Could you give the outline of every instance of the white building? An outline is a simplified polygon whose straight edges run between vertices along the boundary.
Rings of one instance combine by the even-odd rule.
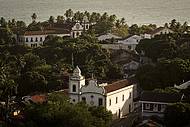
[[[157,35],[166,34],[172,33],[174,32],[170,29],[166,27],[160,27],[156,29],[150,33],[151,38],[153,38]],[[148,34],[145,35],[148,36]]]
[[[122,80],[115,82],[111,84],[103,83],[105,84],[97,84],[97,81],[94,79],[90,80],[88,84],[85,84],[85,79],[81,74],[81,72],[79,68],[77,66],[69,80],[69,95],[71,103],[77,103],[83,101],[89,105],[92,106],[103,106],[107,108],[107,110],[111,111],[115,118],[124,116],[133,111],[133,97],[135,84],[130,83],[128,80]]]
[[[143,37],[136,35],[132,35],[134,36],[129,36],[127,39],[118,41],[119,44],[123,44],[127,46],[129,50],[135,50],[137,44],[139,44],[139,43],[142,38]]]
[[[145,91],[141,94],[140,101],[141,105],[142,117],[146,117],[155,116],[155,115],[161,117],[165,116],[164,115],[164,112],[167,106],[168,105],[174,103],[179,102],[183,99],[183,95],[171,93],[161,93],[149,91]]]
[[[25,31],[25,33],[24,34],[19,36],[19,42],[20,44],[24,44],[30,47],[37,47],[41,45],[43,45],[43,43],[46,37],[49,35],[64,37],[66,36],[74,38],[76,38],[80,36],[84,30],[88,30],[89,28],[89,23],[87,22],[82,22],[84,23],[75,22],[77,23],[72,23],[58,24],[54,24],[53,27],[44,28],[44,30],[38,31]]]

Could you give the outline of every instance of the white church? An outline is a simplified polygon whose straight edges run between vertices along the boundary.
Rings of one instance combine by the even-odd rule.
[[[74,73],[70,76],[69,83],[69,95],[71,103],[77,103],[82,101],[91,106],[103,106],[107,108],[107,110],[111,111],[114,117],[122,117],[133,111],[134,107],[133,104],[134,90],[136,85],[131,83],[127,80],[122,80],[115,82],[111,84],[104,83],[102,84],[97,84],[97,80],[96,80],[92,78],[87,85],[86,83],[85,85],[85,77],[81,75],[81,71],[78,66],[74,69]]]

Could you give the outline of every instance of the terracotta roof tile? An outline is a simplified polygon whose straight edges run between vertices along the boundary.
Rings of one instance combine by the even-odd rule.
[[[129,80],[123,79],[125,80],[121,80],[114,82],[113,83],[108,85],[104,87],[106,91],[106,93],[109,93],[123,88],[129,86],[133,84],[128,81]]]
[[[42,103],[47,101],[47,97],[44,95],[33,95],[35,96],[31,96],[32,101],[35,103]]]

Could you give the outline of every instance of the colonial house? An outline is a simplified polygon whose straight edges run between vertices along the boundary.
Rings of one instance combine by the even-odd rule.
[[[152,38],[153,38],[157,35],[166,34],[173,33],[173,31],[167,27],[160,27],[156,29],[150,33],[149,33],[151,37]]]
[[[109,83],[98,84],[96,80],[92,78],[87,85],[86,83],[85,85],[85,80],[84,76],[81,75],[81,71],[78,66],[77,68],[76,66],[73,73],[71,77],[70,75],[69,86],[69,92],[70,102],[75,104],[82,101],[91,106],[103,106],[107,108],[107,110],[111,111],[115,118],[124,116],[133,111],[133,98],[135,84],[130,83],[128,80],[122,80],[108,84]]]
[[[122,38],[120,37],[110,33],[106,33],[108,34],[101,35],[97,37],[98,41],[104,41],[106,40],[117,39],[115,40],[120,39]]]
[[[118,43],[121,44],[127,45],[128,49],[131,50],[135,50],[136,46],[140,41],[142,38],[141,36],[137,35],[132,35],[134,36],[130,36],[124,40],[119,40]]]
[[[19,35],[19,42],[20,44],[24,44],[30,47],[37,47],[41,45],[43,45],[43,43],[46,37],[49,35],[64,37],[66,36],[70,37],[75,38],[79,37],[82,33],[84,31],[89,29],[89,22],[87,21],[83,21],[82,23],[78,22],[67,23],[59,24],[54,23],[53,25],[47,27],[47,26],[42,29],[43,30],[35,31],[26,31],[21,35]]]
[[[161,117],[165,116],[164,115],[164,112],[166,108],[167,105],[170,104],[182,101],[183,99],[183,95],[179,94],[169,93],[161,93],[149,91],[144,91],[141,95],[140,99],[141,107],[142,117],[149,117],[155,115]]]

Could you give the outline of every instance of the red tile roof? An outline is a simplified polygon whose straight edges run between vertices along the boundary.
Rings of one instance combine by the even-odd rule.
[[[43,103],[47,101],[47,99],[46,95],[33,95],[35,96],[31,96],[32,101],[35,103]]]
[[[108,85],[104,87],[106,91],[106,93],[108,93],[121,89],[129,86],[133,84],[128,81],[129,80],[123,79],[125,80],[121,80],[114,82],[113,83]]]

